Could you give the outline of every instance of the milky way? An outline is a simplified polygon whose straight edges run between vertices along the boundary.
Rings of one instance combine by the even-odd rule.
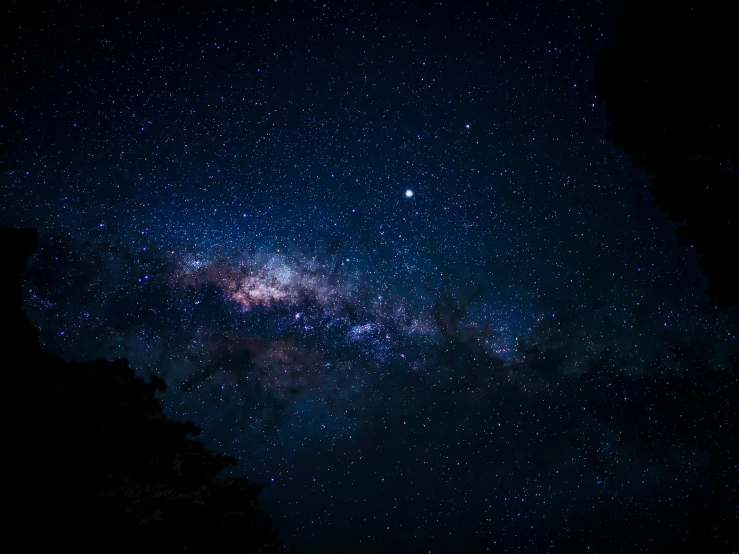
[[[650,205],[645,176],[630,170],[630,161],[605,140],[606,119],[587,87],[591,63],[604,43],[609,15],[600,2],[485,3],[223,2],[76,10],[59,22],[44,13],[27,20],[17,13],[5,67],[1,223],[39,227],[41,240],[24,279],[25,306],[47,349],[69,359],[126,357],[141,376],[158,374],[170,385],[161,400],[169,416],[196,422],[208,447],[240,459],[233,472],[270,485],[260,500],[281,527],[286,552],[388,552],[571,551],[599,541],[638,551],[675,532],[664,522],[701,518],[699,491],[727,491],[732,470],[721,444],[732,423],[730,401],[711,392],[730,388],[737,327],[735,314],[713,307],[692,250],[681,245],[672,225]]]
[[[249,359],[244,369],[257,368],[249,375],[266,391],[286,400],[288,391],[302,391],[335,372],[331,359],[323,360],[327,344],[354,351],[358,361],[379,370],[394,361],[406,359],[406,351],[414,345],[438,345],[445,334],[458,333],[478,342],[490,356],[514,357],[515,344],[513,332],[500,308],[487,310],[499,327],[497,334],[492,332],[490,323],[477,320],[460,323],[464,313],[459,306],[447,305],[437,299],[432,305],[428,296],[410,307],[405,298],[377,290],[361,272],[346,269],[349,260],[334,256],[324,261],[275,253],[244,253],[235,255],[185,256],[179,259],[170,284],[175,294],[193,295],[192,309],[198,311],[204,291],[211,291],[230,315],[232,334],[227,338],[219,332],[198,330],[192,344],[202,344],[210,359],[220,359],[225,351],[230,356],[239,351]],[[205,369],[187,377],[185,386],[190,390],[195,382],[202,383],[210,370]],[[322,347],[307,351],[295,340],[307,343],[321,341]],[[255,335],[268,338],[274,342],[253,341]],[[417,371],[427,365],[415,360],[414,366]],[[202,361],[205,355],[198,353],[197,358]],[[204,365],[219,366],[211,362]]]

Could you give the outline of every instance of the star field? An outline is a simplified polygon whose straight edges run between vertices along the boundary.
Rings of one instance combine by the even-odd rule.
[[[587,87],[592,65],[606,40],[610,12],[599,2],[222,2],[93,7],[51,3],[31,19],[9,7],[13,30],[3,58],[3,150],[0,223],[40,228],[41,242],[27,272],[24,293],[28,315],[40,330],[43,347],[68,359],[127,357],[141,375],[159,374],[170,386],[161,398],[170,417],[197,422],[209,447],[240,459],[234,472],[268,484],[260,503],[281,527],[285,552],[512,552],[577,551],[607,536],[650,552],[650,542],[674,533],[687,498],[697,490],[734,492],[737,471],[717,444],[734,432],[733,405],[715,392],[735,383],[730,368],[736,352],[736,313],[712,307],[695,256],[650,202],[645,176],[631,169],[629,159],[605,140],[606,118]]]

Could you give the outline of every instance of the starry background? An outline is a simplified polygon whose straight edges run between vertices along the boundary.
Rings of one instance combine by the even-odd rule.
[[[170,417],[196,421],[208,446],[241,460],[234,472],[268,484],[260,503],[280,526],[286,552],[430,552],[562,548],[605,538],[648,547],[658,528],[669,535],[684,499],[737,482],[718,439],[735,430],[717,390],[730,384],[736,344],[736,316],[712,306],[690,245],[681,246],[673,225],[650,205],[645,176],[630,169],[630,160],[605,141],[606,119],[587,83],[613,14],[599,2],[247,2],[97,3],[34,3],[38,9],[4,8],[0,225],[39,227],[42,240],[26,274],[25,308],[41,332],[43,347],[68,359],[127,358],[142,376],[158,374],[170,385],[161,398]]]

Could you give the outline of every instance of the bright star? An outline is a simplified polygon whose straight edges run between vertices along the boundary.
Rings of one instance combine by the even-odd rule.
[[[405,192],[405,196],[408,198],[409,198],[413,197],[414,193],[411,189],[407,189]]]

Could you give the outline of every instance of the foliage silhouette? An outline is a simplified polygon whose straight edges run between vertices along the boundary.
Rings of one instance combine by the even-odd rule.
[[[702,255],[701,265],[707,275],[710,294],[721,304],[730,305],[739,303],[739,290],[733,277],[733,256],[727,247],[736,243],[739,233],[735,199],[739,184],[739,110],[734,68],[739,54],[730,3],[713,0],[689,4],[680,2],[671,4],[625,0],[614,24],[615,38],[604,50],[596,64],[593,89],[599,100],[605,102],[610,124],[608,134],[615,144],[633,156],[633,163],[645,169],[650,176],[654,203],[679,224],[683,240]]]
[[[153,376],[148,383],[137,377],[126,360],[68,363],[39,349],[38,334],[23,313],[21,299],[21,273],[36,244],[35,230],[1,230],[0,236],[6,249],[7,270],[2,274],[2,304],[6,331],[1,337],[5,361],[5,407],[6,411],[5,450],[6,455],[3,509],[11,541],[29,546],[51,543],[84,551],[121,551],[204,552],[237,545],[242,552],[269,553],[278,551],[278,540],[269,518],[256,505],[261,486],[242,479],[219,480],[220,473],[237,460],[209,452],[203,444],[190,438],[201,431],[192,423],[170,421],[163,413],[155,392],[165,390],[164,380]]]

